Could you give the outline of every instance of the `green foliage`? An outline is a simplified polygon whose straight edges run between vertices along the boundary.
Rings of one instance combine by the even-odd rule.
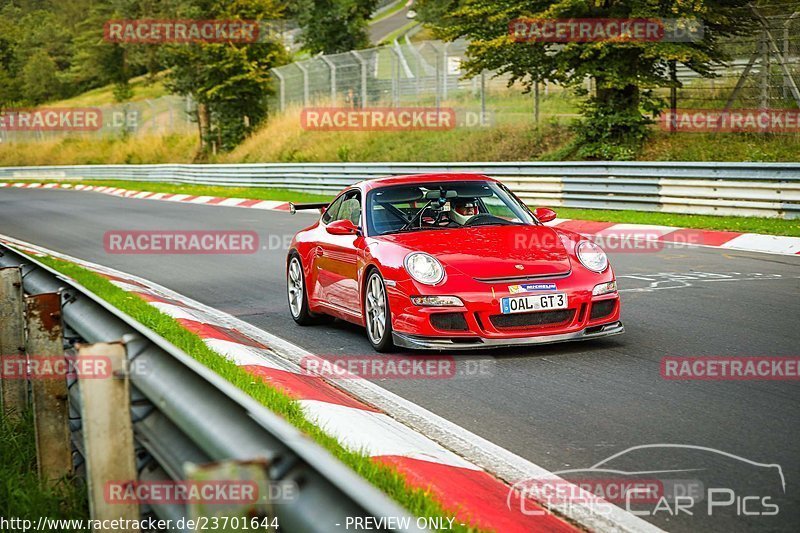
[[[472,76],[486,69],[510,76],[511,83],[519,82],[529,90],[534,82],[545,80],[578,89],[588,77],[594,80],[595,92],[584,107],[584,120],[577,129],[584,157],[630,159],[638,150],[648,131],[647,126],[665,103],[650,97],[648,89],[674,86],[669,73],[669,63],[674,60],[703,76],[711,76],[711,67],[727,60],[719,45],[721,39],[753,32],[755,20],[748,6],[749,0],[595,0],[590,2],[570,0],[547,1],[539,0],[419,0],[420,15],[430,21],[437,36],[449,39],[465,37],[471,40],[468,50],[470,59],[464,65]],[[704,37],[696,42],[633,41],[572,43],[515,42],[509,32],[509,22],[520,18],[546,19],[595,18],[651,18],[690,19],[703,22]]]
[[[7,518],[14,517],[37,522],[40,516],[44,516],[54,519],[73,519],[88,518],[88,510],[86,489],[82,481],[68,477],[60,480],[52,486],[46,486],[39,481],[36,464],[36,448],[32,414],[27,410],[21,417],[11,418],[0,416],[0,516]],[[77,530],[70,527],[62,530],[72,532]]]
[[[211,149],[231,150],[267,117],[267,98],[272,92],[269,70],[288,61],[288,54],[281,42],[265,39],[255,43],[226,42],[171,45],[164,48],[164,61],[172,67],[168,73],[166,85],[172,92],[191,96],[197,104],[197,114],[204,151]],[[282,14],[278,4],[272,0],[251,0],[247,2],[232,0],[219,1],[199,0],[184,0],[173,15],[179,18],[200,19],[275,20]]]
[[[298,8],[298,20],[303,30],[304,49],[313,54],[322,53],[337,53],[366,48],[370,45],[368,30],[368,22],[377,5],[377,0],[299,0],[297,4]]]

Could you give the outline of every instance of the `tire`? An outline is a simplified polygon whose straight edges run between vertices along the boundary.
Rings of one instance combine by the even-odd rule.
[[[316,323],[316,318],[309,310],[304,274],[299,255],[295,253],[290,256],[287,266],[287,296],[289,305],[290,313],[294,321],[299,325],[304,326]]]
[[[388,296],[382,276],[377,270],[372,270],[367,279],[364,292],[364,318],[368,340],[377,352],[388,352],[394,347],[392,339],[391,314],[389,306]]]

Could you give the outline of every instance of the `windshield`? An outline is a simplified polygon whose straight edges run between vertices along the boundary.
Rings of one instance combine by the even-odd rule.
[[[367,200],[367,222],[369,235],[382,235],[401,232],[459,228],[488,225],[528,225],[537,223],[526,207],[498,183],[486,181],[470,181],[466,182],[433,182],[420,184],[385,187],[370,191]]]

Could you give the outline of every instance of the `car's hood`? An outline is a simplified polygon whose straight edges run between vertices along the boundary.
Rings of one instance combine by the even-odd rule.
[[[422,251],[433,255],[447,267],[452,267],[469,276],[480,279],[508,278],[557,275],[570,272],[570,261],[569,256],[557,232],[547,226],[517,225],[498,225],[466,228],[421,231],[384,235],[379,239],[401,246],[409,251]]]

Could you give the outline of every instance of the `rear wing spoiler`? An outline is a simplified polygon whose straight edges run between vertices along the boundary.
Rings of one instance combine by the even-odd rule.
[[[297,204],[290,202],[289,205],[289,210],[291,214],[295,214],[297,210],[302,210],[319,209],[322,213],[326,207],[331,203],[330,202],[314,203],[307,203]]]

